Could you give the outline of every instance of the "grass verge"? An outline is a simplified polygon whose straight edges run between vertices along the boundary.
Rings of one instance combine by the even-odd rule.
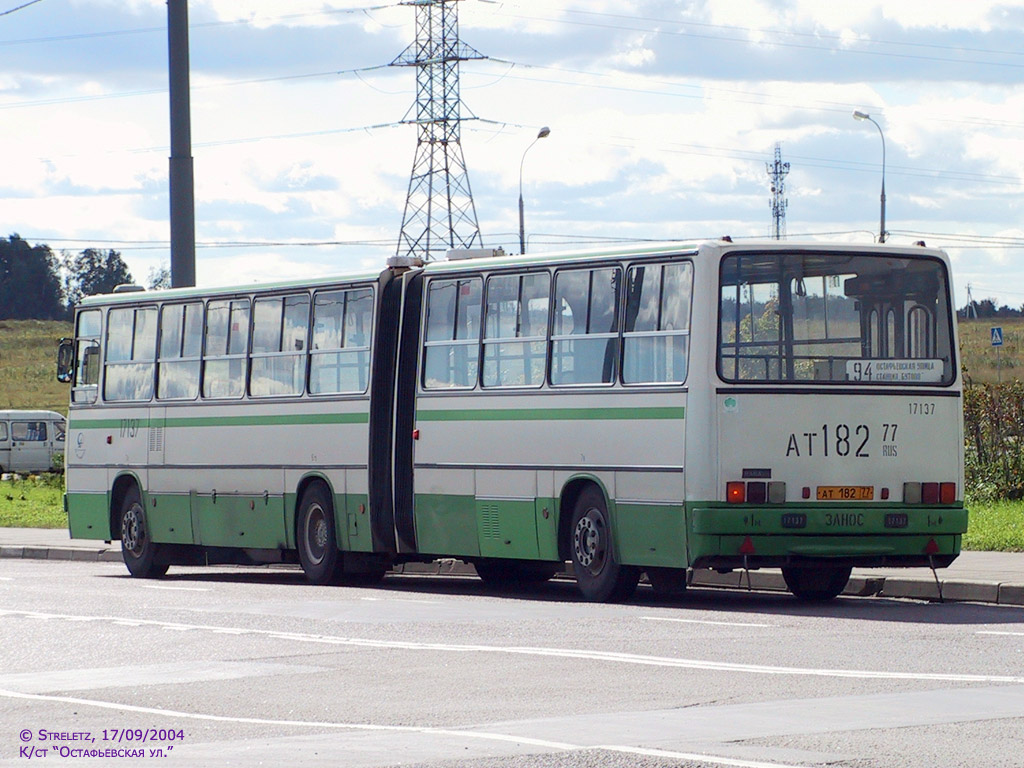
[[[67,519],[63,509],[63,476],[59,474],[30,476],[23,479],[0,481],[0,527],[22,527],[59,529],[67,527]]]
[[[963,550],[1024,552],[1024,501],[995,501],[969,504],[969,528],[963,539]]]

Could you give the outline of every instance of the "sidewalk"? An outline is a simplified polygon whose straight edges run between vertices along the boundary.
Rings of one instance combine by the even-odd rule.
[[[976,602],[1024,606],[1024,553],[982,552],[966,551],[950,567],[937,570],[943,600]],[[71,540],[66,529],[0,528],[0,558],[28,558],[32,559],[121,562],[120,543],[89,540]],[[855,569],[845,594],[935,600],[939,597],[935,576],[929,568],[881,569]],[[692,586],[747,589],[747,574],[740,571],[724,574],[708,571],[694,571]],[[474,575],[472,567],[456,560],[430,565],[409,564],[395,569],[406,573],[440,573],[452,575]],[[757,590],[784,591],[785,586],[778,570],[750,571],[750,588]]]

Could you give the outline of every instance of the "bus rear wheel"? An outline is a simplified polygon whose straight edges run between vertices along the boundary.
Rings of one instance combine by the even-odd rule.
[[[593,486],[588,486],[580,495],[576,503],[570,527],[570,553],[578,587],[585,598],[592,601],[605,602],[626,600],[635,592],[640,574],[637,568],[620,564],[615,558],[613,536],[606,503],[602,492]]]
[[[833,599],[843,592],[849,580],[852,569],[848,567],[783,567],[782,574],[785,582],[790,592],[800,600],[809,601],[825,601]]]
[[[297,537],[299,560],[307,580],[316,585],[338,584],[342,573],[342,555],[337,546],[333,505],[329,491],[323,484],[318,483],[309,487],[302,495],[298,516]]]
[[[139,490],[136,485],[131,485],[126,491],[122,501],[120,513],[120,526],[122,557],[131,575],[138,578],[158,578],[164,575],[168,568],[168,564],[158,564],[156,559],[159,547],[152,540],[149,533],[148,525]]]

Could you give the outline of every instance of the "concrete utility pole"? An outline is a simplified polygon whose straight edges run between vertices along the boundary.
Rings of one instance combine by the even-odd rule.
[[[195,286],[195,241],[193,160],[191,152],[188,15],[187,0],[167,0],[168,16],[170,117],[171,154],[169,164],[171,250],[170,263],[172,287]]]

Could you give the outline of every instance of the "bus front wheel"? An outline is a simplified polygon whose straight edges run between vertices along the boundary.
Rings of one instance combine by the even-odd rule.
[[[318,483],[307,489],[303,494],[298,519],[297,542],[300,563],[308,581],[318,585],[337,584],[342,571],[342,557],[336,542],[335,524],[332,501],[326,487]]]
[[[833,599],[843,592],[849,580],[852,568],[848,567],[815,567],[805,568],[797,567],[787,568],[783,567],[782,574],[785,582],[790,592],[799,599],[807,601],[825,601]]]
[[[598,602],[621,601],[629,598],[635,591],[639,578],[639,571],[636,567],[622,565],[615,559],[613,537],[607,506],[602,492],[591,485],[581,493],[575,506],[570,528],[570,550],[573,568],[579,590],[589,600]]]
[[[169,567],[165,564],[158,564],[156,560],[158,545],[153,542],[150,536],[145,512],[141,500],[139,489],[134,484],[126,490],[121,506],[120,523],[122,557],[131,575],[138,578],[158,578],[164,575]]]

